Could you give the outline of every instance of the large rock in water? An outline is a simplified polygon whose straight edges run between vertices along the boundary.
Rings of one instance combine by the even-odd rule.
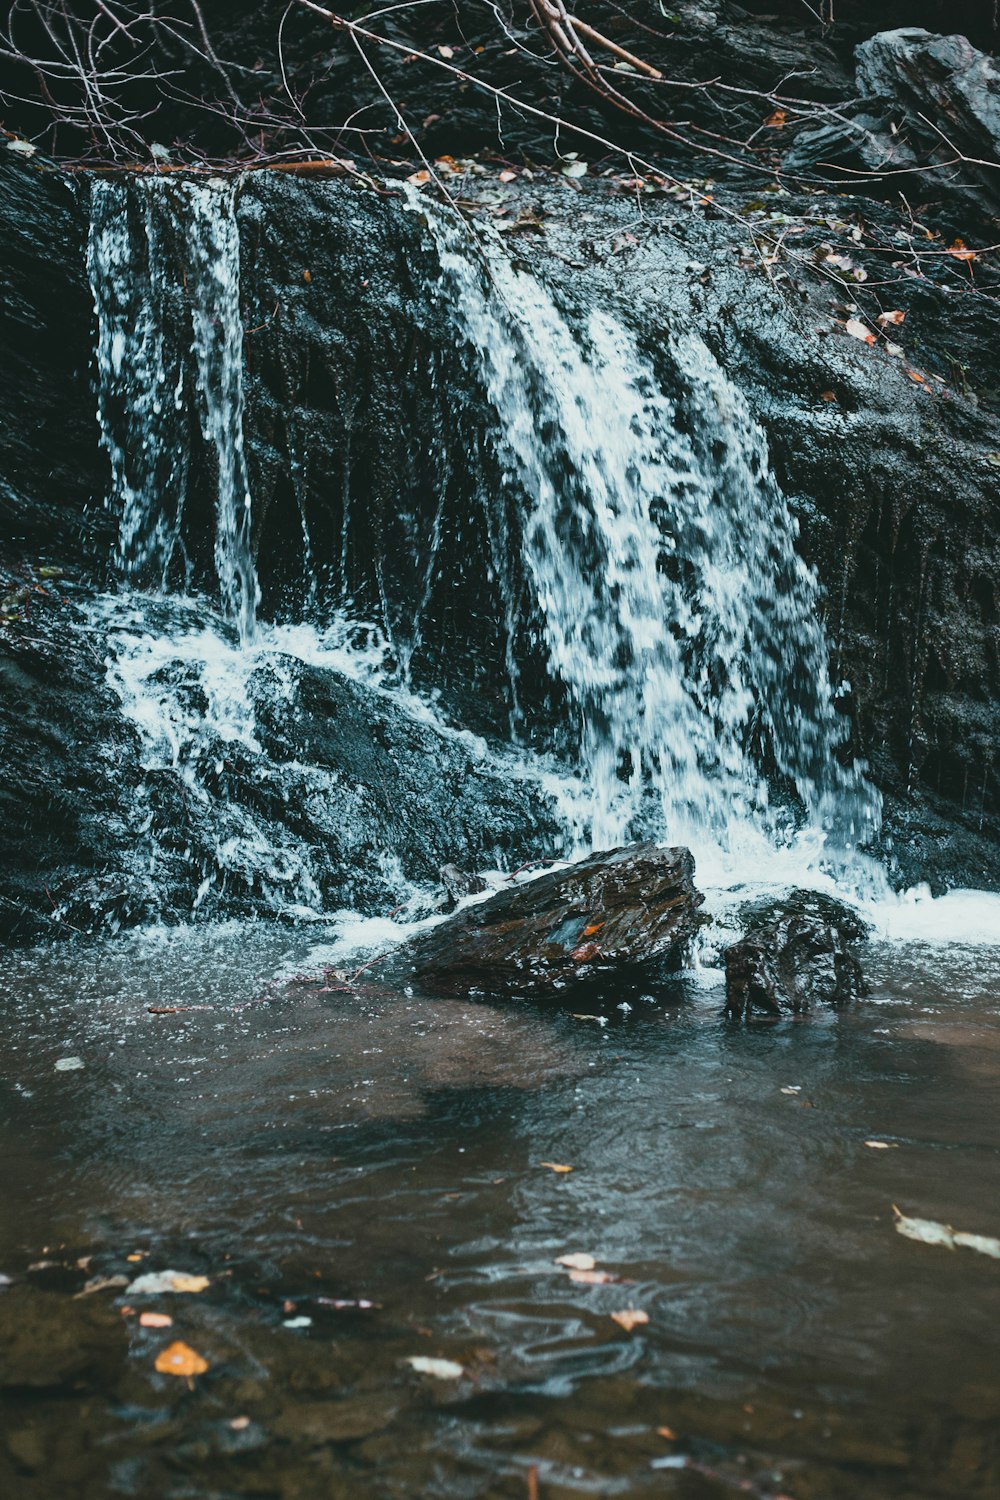
[[[745,937],[726,951],[726,1009],[733,1015],[749,1018],[755,1011],[772,1015],[807,1012],[817,1004],[843,1005],[868,993],[861,966],[850,945],[865,935],[865,926],[849,908],[815,893],[796,892],[783,904],[757,915]]]
[[[426,992],[442,995],[552,996],[573,986],[614,973],[625,974],[659,964],[676,964],[701,923],[698,910],[703,899],[693,886],[694,862],[689,850],[646,843],[600,853],[521,885],[512,886],[413,940],[367,971],[376,982],[409,983]]]

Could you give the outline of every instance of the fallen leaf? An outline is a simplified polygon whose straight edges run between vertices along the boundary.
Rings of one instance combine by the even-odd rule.
[[[158,1354],[155,1361],[155,1369],[159,1372],[190,1379],[194,1376],[205,1373],[209,1367],[208,1362],[189,1346],[181,1341],[175,1341]]]
[[[558,1257],[554,1263],[572,1270],[593,1270],[597,1263],[594,1257],[586,1253],[575,1252]]]
[[[126,1257],[126,1260],[130,1263],[134,1263],[141,1262],[145,1257],[146,1252],[133,1252]]]
[[[82,1298],[102,1290],[126,1288],[128,1284],[128,1278],[122,1274],[113,1276],[94,1276],[87,1281],[81,1291],[76,1294],[74,1300]]]
[[[588,170],[588,165],[585,161],[579,160],[567,162],[562,169],[562,174],[569,178],[579,178],[586,174]]]
[[[174,1320],[168,1315],[152,1311],[145,1311],[140,1314],[139,1322],[141,1326],[152,1328],[164,1328],[172,1326]]]
[[[538,1166],[547,1168],[556,1173],[561,1174],[569,1173],[574,1170],[572,1166],[548,1161],[541,1161]]]
[[[29,157],[35,153],[37,149],[33,144],[20,138],[7,140],[7,149],[24,155]]]
[[[1000,1260],[1000,1239],[958,1231],[940,1222],[906,1216],[893,1204],[896,1231],[908,1238],[930,1245],[940,1245],[950,1249],[967,1248],[996,1259]]]
[[[649,1315],[643,1310],[630,1308],[609,1314],[611,1318],[628,1333],[635,1327],[649,1324]]]
[[[152,1295],[164,1293],[200,1293],[210,1285],[209,1277],[197,1276],[170,1270],[157,1273],[148,1273],[137,1278],[128,1285],[127,1289],[130,1294],[138,1295],[143,1294]]]
[[[871,1139],[864,1142],[865,1146],[871,1149],[879,1150],[898,1149],[897,1144],[888,1142]]]
[[[877,322],[883,327],[902,324],[906,315],[904,311],[897,310],[880,313],[877,318]]]
[[[977,253],[966,246],[963,240],[957,237],[946,251],[947,254],[960,261],[969,262],[977,259]]]
[[[787,117],[786,112],[780,109],[776,109],[764,122],[765,126],[771,128],[781,128],[785,125]]]
[[[300,1329],[312,1326],[312,1320],[309,1316],[300,1315],[283,1320],[282,1326],[288,1329]]]
[[[439,1379],[460,1379],[464,1373],[464,1367],[460,1364],[450,1360],[438,1358],[419,1356],[410,1356],[406,1361],[415,1371],[429,1375]]]
[[[798,1095],[801,1091],[801,1086],[782,1086],[780,1092],[785,1095]]]
[[[601,1285],[611,1283],[615,1278],[607,1272],[599,1270],[575,1269],[569,1272],[570,1280],[576,1283],[591,1285]]]
[[[416,186],[421,186],[426,184],[432,179],[429,170],[423,169],[409,175],[405,180],[410,184]]]
[[[838,399],[833,391],[827,391],[821,392],[819,399],[825,402],[836,402]]]
[[[451,46],[445,45],[439,45],[437,49],[440,56],[446,59],[452,59],[455,54],[454,50]]]
[[[237,1432],[246,1430],[250,1424],[250,1420],[249,1416],[243,1415],[230,1420],[229,1425],[230,1429]]]
[[[54,1070],[62,1072],[79,1070],[84,1068],[85,1064],[81,1058],[76,1056],[59,1058],[54,1064]]]
[[[516,180],[516,173],[511,170],[504,170],[499,175],[499,181],[506,183]]]
[[[848,319],[844,325],[845,332],[852,337],[871,345],[876,342],[875,336],[864,323],[856,319]]]
[[[923,374],[911,367],[905,367],[907,375],[914,381],[921,384],[926,384],[926,378]]]
[[[667,1426],[662,1426],[656,1429],[658,1435],[670,1441],[677,1441],[677,1435],[674,1430]]]

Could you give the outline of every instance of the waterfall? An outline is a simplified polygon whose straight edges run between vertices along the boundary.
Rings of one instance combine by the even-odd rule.
[[[454,215],[412,195],[407,206],[423,215],[441,269],[434,289],[467,373],[470,357],[493,413],[489,436],[508,492],[484,497],[491,516],[480,564],[499,579],[515,720],[518,676],[535,650],[569,706],[570,726],[553,730],[546,757],[518,748],[494,761],[510,781],[534,782],[560,802],[568,848],[606,847],[644,836],[689,844],[706,883],[760,878],[760,860],[791,846],[831,873],[868,871],[857,849],[878,828],[880,805],[859,764],[844,762],[845,722],[834,708],[818,583],[796,551],[797,522],[768,468],[765,436],[702,340],[690,329],[662,335],[657,349],[646,348],[632,318],[603,303],[582,310],[511,258],[496,236],[477,240]],[[338,768],[299,757],[274,728],[300,716],[300,684],[317,671],[369,676],[370,627],[318,611],[300,627],[255,621],[260,594],[251,541],[251,504],[245,451],[239,230],[233,181],[142,178],[94,180],[88,260],[97,318],[97,398],[119,527],[115,559],[134,590],[94,604],[111,653],[108,676],[141,739],[148,775],[149,872],[177,855],[157,834],[170,787],[182,787],[182,860],[198,870],[198,901],[226,888],[262,891],[271,910],[319,915],[324,900],[314,837],[336,805],[332,842],[364,845],[366,817],[345,805]],[[405,688],[407,655],[377,648],[396,663],[372,685],[413,720],[425,711]],[[433,542],[415,613],[425,608],[445,535],[444,492],[427,495]],[[205,504],[210,503],[214,578],[223,621],[208,621],[192,590],[210,569]],[[375,858],[395,859],[400,851],[380,844]]]
[[[590,791],[584,839],[603,848],[644,832],[690,844],[733,848],[751,823],[779,842],[792,832],[789,807],[773,805],[757,745],[762,744],[780,779],[795,790],[807,828],[825,842],[827,862],[843,864],[879,825],[880,801],[857,763],[843,765],[837,753],[846,729],[833,704],[818,582],[796,552],[797,524],[769,469],[765,436],[702,340],[692,331],[671,335],[661,355],[675,373],[676,392],[668,395],[632,330],[606,306],[572,321],[541,278],[515,265],[495,235],[475,239],[453,213],[429,204],[412,190],[408,206],[424,216],[440,262],[439,296],[461,339],[471,346],[494,411],[502,461],[525,497],[523,544],[552,669],[568,690],[578,721],[579,757]]]
[[[135,580],[153,579],[164,591],[176,556],[184,554],[182,530],[189,474],[188,436],[183,418],[191,384],[203,439],[216,473],[214,560],[222,610],[244,642],[253,639],[259,592],[251,542],[251,500],[244,453],[243,332],[240,309],[239,246],[234,183],[217,178],[202,182],[139,177],[95,179],[92,184],[88,264],[98,323],[97,356],[98,416],[113,475],[111,501],[119,515],[118,563]],[[185,583],[191,574],[185,557]]]

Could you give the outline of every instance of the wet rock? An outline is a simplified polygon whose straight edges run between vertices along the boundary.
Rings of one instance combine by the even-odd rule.
[[[485,893],[489,887],[482,877],[470,872],[462,870],[454,864],[450,863],[442,866],[439,873],[441,882],[444,888],[447,905],[446,909],[452,909],[466,896]]]
[[[857,47],[856,90],[861,99],[839,112],[837,122],[801,131],[785,158],[786,168],[794,172],[832,161],[858,163],[866,170],[895,172],[935,168],[963,154],[963,174],[948,173],[942,191],[966,203],[974,213],[992,204],[994,212],[1000,205],[992,162],[1000,149],[1000,74],[992,57],[976,49],[964,35],[939,36],[919,27],[903,27],[877,33]]]
[[[546,997],[586,981],[679,962],[685,945],[698,929],[701,896],[694,887],[694,862],[688,850],[641,844],[595,855],[524,884],[512,886],[429,931],[369,970],[372,980],[412,984],[425,992],[447,995],[483,994]]]
[[[763,904],[750,911],[750,927],[744,938],[726,950],[726,1008],[732,1015],[748,1017],[757,1011],[771,1015],[806,1012],[819,1004],[842,1005],[868,994],[860,963],[850,945],[865,937],[867,928],[854,911],[833,899],[813,892],[794,892],[781,903]]]

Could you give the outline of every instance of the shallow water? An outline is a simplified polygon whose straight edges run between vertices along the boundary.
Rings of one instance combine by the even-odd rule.
[[[784,1494],[799,1499],[994,1495],[1000,1482],[1000,1265],[984,1256],[912,1243],[894,1232],[891,1207],[988,1235],[1000,1231],[1000,953],[995,949],[877,945],[866,955],[874,994],[849,1012],[741,1027],[722,1018],[722,986],[706,971],[603,1014],[423,1001],[286,980],[337,956],[336,935],[234,926],[149,933],[10,956],[0,980],[6,1042],[0,1137],[4,1185],[0,1241],[3,1410],[0,1477],[7,1496],[528,1496],[533,1468],[540,1496]],[[75,1300],[86,1279],[173,1268],[211,1278],[203,1294],[141,1296],[113,1287]],[[180,1337],[211,1365],[193,1384],[154,1370],[156,1353]],[[600,1285],[574,1283],[555,1257],[586,1251],[616,1280]],[[457,1381],[415,1373],[409,1356],[444,1357],[464,1367]],[[633,1307],[650,1322],[626,1333],[609,1315]],[[139,1311],[171,1313],[170,1330],[140,1328]]]

